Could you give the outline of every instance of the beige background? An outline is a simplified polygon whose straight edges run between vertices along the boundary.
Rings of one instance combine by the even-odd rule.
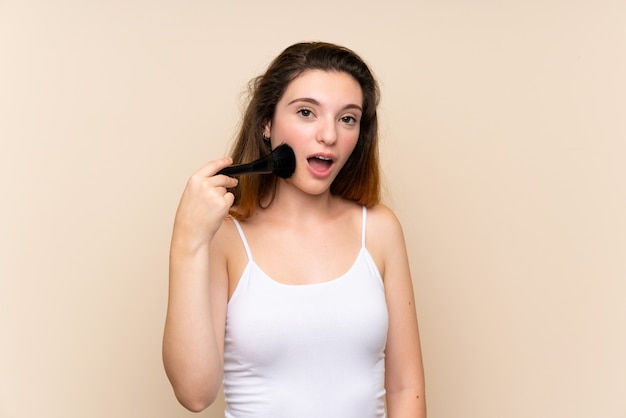
[[[192,415],[176,403],[161,366],[160,345],[166,299],[168,245],[174,211],[187,177],[206,161],[224,155],[235,130],[245,84],[287,45],[300,40],[327,40],[351,46],[371,64],[382,85],[382,154],[389,194],[387,200],[403,221],[408,241],[422,333],[430,418],[626,417],[626,89],[626,3],[622,1],[347,1],[285,2],[149,1],[0,1],[0,334],[0,417],[104,418],[119,417],[184,417]],[[199,416],[221,417],[221,402]]]

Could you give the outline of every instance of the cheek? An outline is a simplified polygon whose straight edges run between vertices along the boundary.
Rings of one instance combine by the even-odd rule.
[[[272,138],[276,139],[280,143],[286,142],[293,146],[304,141],[312,135],[311,128],[304,124],[295,124],[283,123],[281,124],[275,124],[272,135]]]
[[[344,148],[344,152],[349,155],[351,154],[354,149],[355,149],[358,142],[359,137],[359,133],[350,132],[345,138],[343,142]]]

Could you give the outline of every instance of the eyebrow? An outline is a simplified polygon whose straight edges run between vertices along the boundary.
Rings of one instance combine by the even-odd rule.
[[[320,105],[320,102],[313,98],[305,97],[301,98],[297,98],[291,101],[287,104],[288,106],[293,104],[297,102],[303,102],[310,103],[314,105]],[[363,111],[362,107],[356,104],[351,103],[343,107],[344,110],[349,109],[356,109],[362,112]]]

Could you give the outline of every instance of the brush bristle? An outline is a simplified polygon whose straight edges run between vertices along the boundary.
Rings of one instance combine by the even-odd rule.
[[[294,152],[292,148],[287,144],[283,143],[274,149],[271,154],[272,155],[273,167],[272,173],[277,176],[284,178],[289,178],[294,173],[296,165],[296,161]]]

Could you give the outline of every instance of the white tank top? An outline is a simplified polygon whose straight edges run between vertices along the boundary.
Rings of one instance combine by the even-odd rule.
[[[350,269],[338,278],[323,283],[304,285],[288,285],[276,281],[263,272],[255,262],[240,224],[235,222],[247,253],[248,263],[228,304],[226,319],[224,364],[224,388],[227,418],[385,418],[384,355],[388,325],[388,315],[382,279],[375,263],[365,246],[366,207],[363,207],[361,249]]]

